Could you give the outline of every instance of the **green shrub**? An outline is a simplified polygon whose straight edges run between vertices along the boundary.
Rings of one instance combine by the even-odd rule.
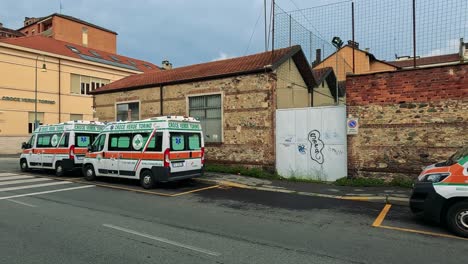
[[[268,172],[259,168],[249,168],[241,166],[230,166],[214,164],[207,164],[205,167],[205,171],[210,172],[214,172],[225,173],[234,174],[253,177],[257,178],[274,179],[280,179],[279,175],[271,173]]]
[[[393,178],[391,182],[390,183],[391,186],[395,186],[407,188],[412,188],[414,182],[412,179],[407,177],[400,176],[398,177]]]

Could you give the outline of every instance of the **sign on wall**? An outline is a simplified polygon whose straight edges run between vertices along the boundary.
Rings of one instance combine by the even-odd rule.
[[[357,118],[347,118],[347,135],[356,135],[358,134],[359,126],[359,119]]]
[[[26,98],[14,97],[7,96],[3,96],[1,99],[1,100],[8,101],[25,102],[30,102],[34,103],[35,101],[35,99]],[[48,104],[55,104],[55,101],[51,100],[44,100],[40,99],[36,101],[39,103]]]

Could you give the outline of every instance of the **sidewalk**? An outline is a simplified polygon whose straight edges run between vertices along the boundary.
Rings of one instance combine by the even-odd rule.
[[[233,187],[275,192],[292,193],[302,195],[323,197],[346,200],[352,200],[378,202],[404,205],[408,206],[411,189],[396,187],[362,187],[338,186],[333,184],[321,183],[293,182],[282,180],[275,180],[261,179],[238,175],[210,172],[206,172],[203,178],[199,178],[200,181]]]

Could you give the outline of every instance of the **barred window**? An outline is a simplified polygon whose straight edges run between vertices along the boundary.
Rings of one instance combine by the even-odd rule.
[[[204,142],[222,142],[222,111],[221,94],[216,94],[212,95],[197,96],[189,97],[189,116],[194,117],[200,120],[202,127],[204,135]]]

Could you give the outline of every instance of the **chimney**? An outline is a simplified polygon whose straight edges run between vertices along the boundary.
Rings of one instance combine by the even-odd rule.
[[[167,60],[163,60],[162,63],[162,67],[164,70],[168,70],[172,69],[172,63],[171,63]]]
[[[38,20],[38,18],[32,17],[25,17],[24,22],[24,26],[27,26],[32,24]]]
[[[463,61],[468,60],[468,43],[464,43],[464,39],[462,38],[460,38],[460,43],[459,52],[460,62],[465,62]]]
[[[359,43],[351,40],[348,40],[348,46],[353,47],[351,48],[359,49]]]
[[[313,61],[313,66],[314,66],[318,65],[321,61],[321,49],[316,49],[316,58],[314,62]]]

